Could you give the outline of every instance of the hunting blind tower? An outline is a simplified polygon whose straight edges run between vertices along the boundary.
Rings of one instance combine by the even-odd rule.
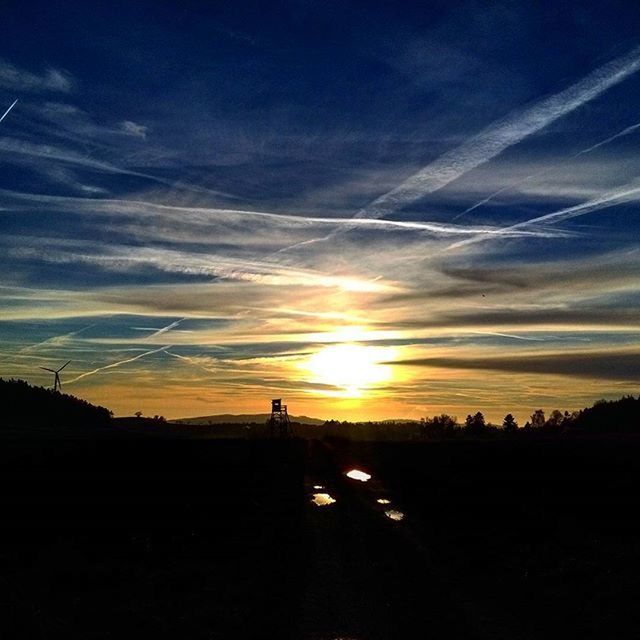
[[[292,435],[291,428],[286,405],[282,405],[281,399],[272,399],[272,405],[271,414],[268,423],[270,429],[271,435],[288,436]]]

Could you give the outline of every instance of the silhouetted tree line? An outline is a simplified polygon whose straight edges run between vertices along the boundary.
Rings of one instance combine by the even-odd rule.
[[[422,419],[420,423],[420,436],[429,439],[438,439],[467,434],[474,435],[523,432],[528,433],[560,433],[568,431],[602,433],[640,433],[640,397],[626,396],[618,400],[612,401],[600,400],[591,407],[578,411],[571,412],[554,409],[547,418],[543,409],[534,410],[528,421],[520,428],[511,412],[505,416],[501,426],[487,423],[483,414],[479,412],[467,416],[463,425],[457,423],[457,417],[446,414]]]
[[[96,406],[76,397],[41,387],[32,386],[22,380],[4,380],[0,377],[0,405],[2,409],[0,416],[0,422],[7,426],[19,428],[44,427],[82,428],[88,430],[97,426],[107,426],[110,422],[112,414],[107,408]]]

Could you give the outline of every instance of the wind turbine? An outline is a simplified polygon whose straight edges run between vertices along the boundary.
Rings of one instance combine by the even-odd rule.
[[[66,363],[57,370],[55,370],[43,367],[39,367],[42,369],[54,373],[54,391],[61,391],[61,383],[60,379],[59,374],[71,361],[67,361]]]

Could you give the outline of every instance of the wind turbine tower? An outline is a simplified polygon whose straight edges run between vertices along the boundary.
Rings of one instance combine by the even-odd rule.
[[[43,367],[39,367],[42,369],[54,373],[54,391],[61,391],[61,383],[59,374],[71,361],[67,361],[63,366],[56,370],[51,369]]]

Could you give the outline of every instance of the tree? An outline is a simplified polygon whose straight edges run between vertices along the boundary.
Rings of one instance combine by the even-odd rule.
[[[445,437],[452,435],[457,426],[457,418],[453,416],[444,413],[432,418],[421,419],[420,429],[422,437],[431,438]]]
[[[474,416],[468,415],[465,422],[465,427],[473,432],[479,432],[483,431],[486,426],[484,415],[480,412],[477,412]]]
[[[509,412],[504,418],[502,427],[504,431],[510,433],[514,432],[518,429],[518,425],[513,415]]]
[[[142,417],[142,412],[140,411],[136,411],[134,414],[137,419],[138,417],[138,419]]]
[[[559,428],[562,424],[564,419],[564,415],[561,411],[556,409],[557,410],[553,410],[548,419],[545,426],[552,428]]]
[[[540,409],[535,410],[531,416],[531,427],[535,428],[539,428],[544,427],[546,422],[544,410]]]

